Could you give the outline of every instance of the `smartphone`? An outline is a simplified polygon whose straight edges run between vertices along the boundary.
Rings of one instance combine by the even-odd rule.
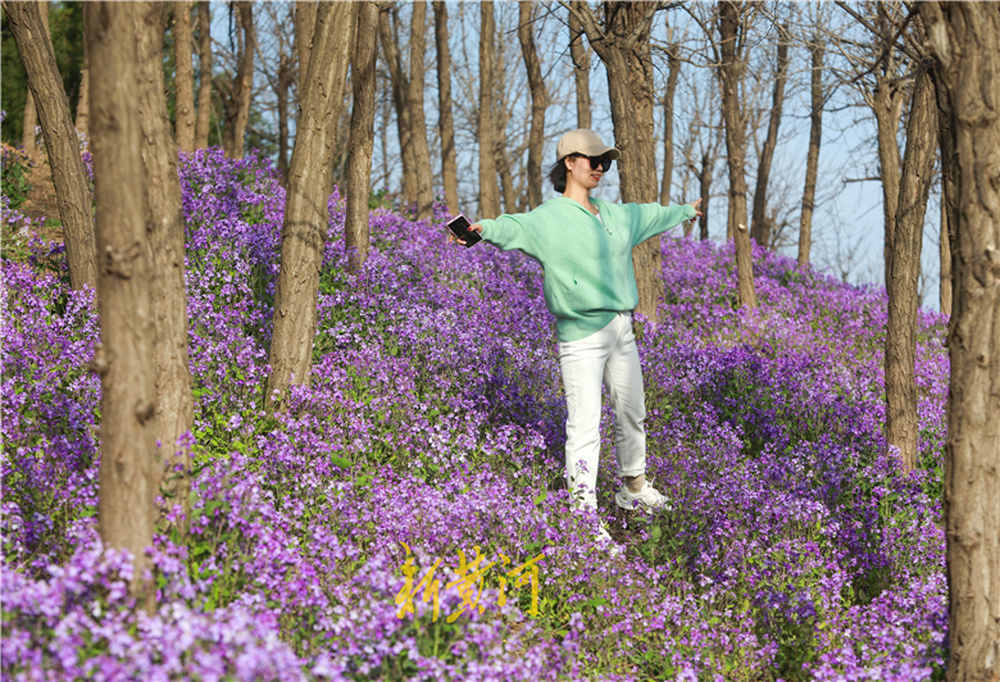
[[[464,215],[462,213],[447,223],[448,227],[458,239],[464,241],[466,247],[470,247],[479,242],[482,238],[478,232],[469,229],[471,225]]]

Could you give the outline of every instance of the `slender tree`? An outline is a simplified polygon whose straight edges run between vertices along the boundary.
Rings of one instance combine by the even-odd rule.
[[[481,218],[495,219],[500,213],[500,190],[497,178],[497,166],[496,153],[498,128],[494,113],[494,96],[495,88],[494,55],[495,26],[494,3],[489,0],[484,0],[480,5],[480,41],[479,60],[480,84],[477,133],[480,148],[479,159],[479,213]]]
[[[451,59],[449,46],[448,17],[446,3],[437,0],[433,4],[435,24],[435,38],[436,42],[439,108],[439,117],[438,124],[441,143],[442,165],[442,172],[445,200],[452,215],[457,215],[459,210],[456,151],[451,88]]]
[[[242,158],[244,153],[245,137],[250,109],[254,67],[254,54],[256,50],[256,34],[253,17],[252,2],[235,2],[237,12],[240,38],[237,59],[237,72],[231,81],[219,81],[224,97],[225,125],[223,131],[223,146],[228,157],[235,158]]]
[[[784,91],[788,68],[788,52],[790,39],[787,24],[778,27],[779,37],[776,53],[776,62],[772,102],[767,133],[758,164],[756,184],[753,202],[751,229],[751,237],[759,244],[769,247],[771,238],[771,225],[766,215],[770,170],[777,141],[784,100]]]
[[[818,162],[822,137],[822,118],[825,96],[823,82],[824,47],[818,36],[814,36],[809,45],[811,65],[810,84],[810,134],[802,202],[797,264],[802,269],[809,263],[812,240],[812,219],[815,206],[815,197],[818,172]]]
[[[194,78],[192,52],[191,0],[181,0],[173,5],[173,26],[176,69],[175,83],[176,95],[176,138],[179,149],[188,153],[194,150],[195,126]]]
[[[211,41],[210,36],[210,3],[206,0],[199,0],[198,5],[198,32],[199,74],[198,105],[195,132],[195,148],[204,149],[208,147],[212,106],[212,89],[213,85]]]
[[[886,326],[885,381],[887,406],[886,421],[886,441],[899,449],[904,469],[910,472],[917,467],[918,444],[917,392],[915,374],[915,354],[917,338],[918,286],[924,217],[935,156],[937,128],[933,86],[927,67],[917,72],[908,121],[906,149],[894,223],[888,295],[888,318]]]
[[[150,256],[150,280],[157,416],[157,434],[168,468],[165,487],[173,502],[180,503],[186,513],[188,506],[189,454],[185,448],[178,446],[178,441],[193,428],[193,402],[188,350],[187,298],[184,277],[185,240],[180,186],[177,169],[177,147],[171,134],[165,95],[163,68],[163,38],[166,22],[166,2],[141,2],[136,5],[135,19],[137,99],[142,136],[139,149],[144,173],[145,229]],[[193,125],[188,127],[193,145]]]
[[[14,38],[38,112],[55,190],[66,250],[72,288],[78,290],[87,285],[97,286],[97,268],[91,196],[67,96],[56,65],[54,52],[36,2],[9,2],[5,0],[2,5]]]
[[[365,262],[369,249],[369,210],[368,206],[374,136],[375,98],[378,16],[379,10],[376,2],[362,2],[357,9],[357,22],[351,60],[353,95],[350,130],[350,145],[345,226],[346,246],[351,255],[351,267],[356,270]]]
[[[342,95],[350,57],[351,36],[356,5],[352,3],[320,3],[317,8],[309,67],[301,97],[301,110],[289,172],[288,190],[282,232],[281,261],[275,295],[272,343],[269,356],[271,369],[266,392],[269,409],[280,408],[291,384],[308,384],[310,378],[313,340],[315,335],[319,276],[328,230],[327,200],[332,188],[333,162],[337,147],[338,122],[343,105]]]
[[[590,129],[592,122],[591,101],[589,87],[590,59],[590,51],[583,41],[584,31],[578,18],[578,13],[582,11],[583,3],[578,0],[574,0],[571,5],[576,11],[570,11],[568,19],[570,51],[572,61],[576,96],[577,128]]]
[[[101,309],[101,346],[93,363],[101,375],[101,393],[99,526],[102,538],[109,546],[129,550],[136,565],[131,590],[150,609],[156,594],[143,577],[149,562],[146,550],[152,543],[154,524],[154,503],[158,481],[157,414],[154,364],[148,360],[153,356],[152,273],[144,212],[144,175],[140,150],[143,138],[139,118],[136,40],[136,3],[90,2],[84,5],[85,35],[94,72],[101,77],[91,79],[91,146],[94,162],[97,246],[101,255],[97,291]]]
[[[409,75],[406,85],[406,107],[409,111],[410,134],[409,138],[413,148],[412,154],[417,194],[417,219],[428,219],[432,215],[434,197],[429,146],[427,140],[426,121],[424,109],[426,32],[426,15],[427,3],[423,0],[418,0],[412,3],[410,42]]]
[[[747,223],[747,188],[745,174],[746,136],[745,120],[741,114],[740,99],[740,87],[746,70],[746,24],[749,7],[741,2],[734,2],[726,0],[718,3],[718,22],[720,59],[718,69],[721,92],[729,182],[729,209],[727,233],[735,242],[739,298],[742,307],[754,308],[758,305],[753,275],[752,250]]]
[[[392,19],[394,8],[388,5],[383,7],[379,17],[379,36],[386,62],[390,73],[392,100],[395,108],[401,160],[403,167],[403,192],[407,202],[412,203],[418,201],[418,172],[414,146],[411,139],[413,128],[411,117],[412,109],[406,104],[409,87],[407,76],[403,69],[402,60],[399,49],[398,26]]]
[[[84,135],[89,135],[89,80],[90,76],[89,59],[89,54],[86,45],[86,40],[83,43],[83,62],[81,70],[79,95],[77,105],[75,124],[78,133]]]
[[[531,100],[531,126],[529,135],[527,171],[528,177],[527,191],[529,208],[534,208],[542,203],[542,157],[546,108],[548,104],[548,96],[543,78],[532,26],[532,3],[523,1],[519,5],[519,20],[518,35],[523,59],[528,75]]]
[[[661,102],[664,110],[664,164],[660,192],[660,204],[669,207],[674,165],[674,137],[673,133],[674,111],[674,101],[681,65],[677,43],[671,43],[666,50],[668,62],[668,73],[667,82]],[[705,210],[701,207],[703,214]]]
[[[1000,16],[992,3],[956,3],[928,2],[917,6],[926,27],[928,45],[936,60],[937,102],[949,124],[940,127],[950,138],[942,147],[943,163],[957,166],[944,172],[954,179],[955,202],[953,214],[954,311],[948,339],[951,372],[947,410],[948,430],[945,461],[944,507],[947,530],[947,567],[949,590],[949,657],[946,674],[949,682],[985,682],[996,679],[1000,636],[1000,392],[1000,214],[1000,185],[997,181],[997,151],[1000,147],[1000,95],[996,86],[1000,65]]]

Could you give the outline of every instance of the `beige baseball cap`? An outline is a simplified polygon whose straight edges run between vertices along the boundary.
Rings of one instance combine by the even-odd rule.
[[[566,133],[560,138],[557,147],[557,161],[571,154],[576,153],[588,156],[606,156],[614,161],[620,158],[620,152],[616,148],[607,146],[594,131],[587,129],[577,129]]]

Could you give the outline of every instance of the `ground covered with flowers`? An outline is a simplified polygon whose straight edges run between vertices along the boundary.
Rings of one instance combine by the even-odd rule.
[[[359,273],[347,271],[340,196],[331,196],[329,242],[322,271],[312,384],[296,389],[287,413],[269,419],[262,409],[284,194],[268,164],[252,157],[234,162],[211,150],[182,157],[191,361],[197,406],[189,447],[194,460],[190,530],[184,538],[169,529],[170,505],[151,551],[159,593],[155,614],[136,609],[124,590],[132,571],[129,557],[102,548],[96,527],[100,383],[88,368],[99,333],[93,291],[69,292],[61,246],[31,238],[35,227],[4,199],[2,283],[2,675],[4,679],[475,680],[609,679],[752,680],[920,680],[939,675],[945,659],[947,614],[940,499],[948,367],[942,317],[922,312],[917,364],[922,468],[906,477],[885,447],[882,351],[887,311],[883,290],[848,286],[759,249],[754,254],[759,309],[739,310],[732,247],[667,237],[662,245],[666,294],[660,324],[636,323],[647,388],[650,475],[673,500],[673,511],[631,520],[626,529],[614,511],[611,418],[606,412],[599,510],[626,551],[614,557],[594,538],[595,519],[572,509],[561,481],[564,414],[552,321],[543,304],[540,268],[521,254],[446,245],[443,207],[433,221],[415,222],[400,208],[379,206],[371,214],[373,253]]]

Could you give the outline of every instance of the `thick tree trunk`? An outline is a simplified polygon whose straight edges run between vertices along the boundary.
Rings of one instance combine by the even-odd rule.
[[[457,166],[451,91],[451,60],[450,56],[447,7],[444,2],[436,1],[433,5],[435,22],[439,107],[438,127],[441,141],[442,173],[445,200],[451,215],[457,215],[460,211],[458,197]]]
[[[432,215],[434,198],[432,169],[427,135],[424,102],[426,34],[426,13],[427,5],[424,0],[418,0],[412,4],[410,43],[410,74],[407,83],[407,107],[410,113],[409,119],[411,128],[410,139],[412,145],[417,194],[417,219],[428,219]]]
[[[949,682],[995,681],[1000,660],[1000,391],[1000,188],[997,167],[997,151],[1000,147],[1000,95],[996,86],[1000,68],[1000,17],[992,3],[927,3],[917,5],[927,30],[929,46],[938,60],[937,83],[944,95],[937,98],[951,124],[941,127],[951,138],[942,150],[945,165],[953,161],[957,168],[945,172],[955,178],[957,211],[953,214],[954,311],[948,339],[951,373],[948,402],[948,435],[946,447],[944,505],[947,530],[947,567],[950,597],[948,630],[950,643],[947,676]]]
[[[681,65],[676,44],[671,44],[668,49],[668,75],[666,87],[662,100],[662,104],[664,111],[664,164],[660,192],[660,203],[664,206],[670,206],[670,199],[674,162],[673,128],[675,92],[680,72]]]
[[[36,127],[38,123],[38,115],[31,88],[29,87],[26,93],[26,98],[23,112],[22,131],[22,145],[29,156],[34,157],[37,152],[36,137]],[[49,0],[38,0],[38,9],[44,32],[45,40],[50,41],[49,32]]]
[[[369,201],[374,133],[378,16],[379,11],[377,2],[362,2],[357,7],[357,22],[352,53],[352,67],[353,105],[351,117],[345,228],[345,242],[351,258],[350,262],[352,269],[358,269],[366,260],[370,244],[369,223]]]
[[[531,123],[528,146],[527,175],[528,208],[533,209],[542,203],[542,154],[543,150],[545,117],[548,99],[534,37],[532,22],[532,5],[528,2],[521,2],[519,6],[519,22],[518,35],[525,67],[528,75],[531,100]]]
[[[176,74],[175,82],[176,92],[176,138],[179,149],[186,152],[192,152],[194,148],[195,124],[194,81],[192,51],[191,0],[181,0],[173,5],[173,28],[175,44]]]
[[[880,76],[872,95],[871,102],[877,125],[877,137],[881,184],[883,192],[885,282],[888,289],[894,239],[895,218],[898,201],[900,178],[900,153],[897,137],[904,96],[904,90],[891,82],[889,76]]]
[[[180,438],[192,430],[194,409],[189,365],[187,304],[184,274],[185,240],[180,187],[177,169],[177,148],[171,135],[164,85],[162,48],[166,16],[165,3],[140,2],[136,6],[135,26],[137,77],[136,97],[142,134],[140,150],[144,172],[145,226],[150,256],[150,278],[157,414],[157,436],[168,467],[164,486],[172,504],[181,504],[187,518],[190,462],[187,448],[177,446]]]
[[[788,67],[788,50],[790,38],[787,25],[779,26],[779,39],[777,51],[774,87],[768,129],[758,166],[751,225],[751,237],[762,246],[769,247],[771,238],[771,224],[766,215],[769,175],[775,149],[777,144],[784,97],[784,89]]]
[[[317,3],[313,0],[295,0],[295,25],[296,43],[298,54],[298,88],[300,100],[304,89],[304,85],[308,70],[309,62],[312,50],[317,10]]]
[[[195,134],[195,146],[199,149],[206,149],[208,145],[212,107],[212,57],[210,35],[210,3],[206,0],[199,0],[198,5],[199,81],[198,100],[198,105]]]
[[[408,81],[403,69],[399,48],[398,31],[391,21],[391,7],[383,7],[379,17],[379,35],[386,61],[389,69],[392,87],[392,99],[396,113],[397,127],[403,171],[403,194],[408,203],[418,202],[418,185],[416,160],[412,141],[413,127],[411,119],[411,109],[407,105]]]
[[[274,328],[269,358],[271,369],[266,393],[269,411],[281,406],[291,384],[307,384],[310,378],[312,350],[316,327],[316,312],[319,277],[329,226],[327,201],[332,189],[333,161],[337,146],[337,127],[343,104],[342,97],[347,71],[355,7],[354,3],[320,3],[317,12],[310,67],[301,96],[302,107],[289,172],[289,185],[282,231],[281,262],[276,290],[273,318]]]
[[[137,4],[117,2],[92,2],[84,4],[85,38],[88,42],[92,68],[100,77],[91,80],[92,130],[91,145],[94,161],[97,245],[101,256],[97,291],[101,310],[101,343],[94,361],[101,376],[100,470],[99,525],[102,538],[111,547],[130,550],[136,565],[131,589],[150,608],[156,596],[152,585],[144,584],[143,573],[150,563],[144,550],[152,544],[154,525],[154,504],[158,481],[157,416],[154,357],[154,334],[151,292],[153,286],[144,212],[144,174],[141,155],[142,136],[137,99],[135,20]]]
[[[500,191],[497,175],[497,162],[495,156],[497,141],[497,133],[493,105],[495,87],[494,78],[494,38],[495,30],[494,7],[492,1],[485,1],[480,4],[480,48],[479,57],[480,85],[478,119],[478,137],[480,149],[479,160],[479,182],[480,186],[479,217],[491,219],[500,215]]]
[[[739,298],[741,306],[752,308],[758,306],[753,275],[752,248],[747,223],[747,187],[745,177],[746,131],[739,100],[739,89],[745,72],[745,59],[743,41],[744,34],[742,25],[746,9],[741,2],[724,1],[719,3],[719,22],[721,63],[718,70],[720,80],[729,178],[729,212],[727,232],[734,239],[736,255]]]
[[[38,111],[54,185],[66,250],[72,288],[78,290],[86,285],[97,286],[97,269],[92,200],[67,97],[57,68],[53,49],[39,12],[39,4],[32,2],[5,2],[3,8],[19,52]]]
[[[568,24],[570,35],[570,51],[574,67],[574,77],[576,98],[577,120],[577,127],[587,129],[591,128],[591,101],[589,89],[590,57],[590,51],[583,41],[584,31],[576,15],[570,12]],[[579,12],[584,4],[578,0],[571,3]]]
[[[89,99],[89,76],[90,72],[89,63],[89,54],[84,40],[83,53],[83,65],[81,71],[81,77],[75,124],[78,133],[89,136],[89,118],[90,114]]]
[[[886,424],[886,441],[899,449],[904,470],[911,471],[917,467],[918,443],[917,395],[915,377],[915,361],[920,263],[924,219],[935,155],[937,126],[933,86],[927,67],[917,72],[907,127],[907,140],[896,213],[888,294],[888,313],[885,358],[885,385],[887,405]]]
[[[806,267],[810,261],[812,225],[812,219],[815,206],[815,196],[818,171],[818,162],[822,136],[822,119],[824,100],[822,79],[824,55],[824,47],[815,36],[809,46],[811,58],[811,72],[810,91],[811,101],[809,146],[807,151],[806,174],[803,192],[797,262],[800,268]]]
[[[237,73],[230,86],[225,108],[226,116],[224,131],[224,148],[227,156],[238,159],[243,157],[244,151],[246,129],[249,117],[253,79],[253,65],[256,48],[256,35],[251,2],[236,2],[236,6],[242,38],[242,44],[238,59]]]

